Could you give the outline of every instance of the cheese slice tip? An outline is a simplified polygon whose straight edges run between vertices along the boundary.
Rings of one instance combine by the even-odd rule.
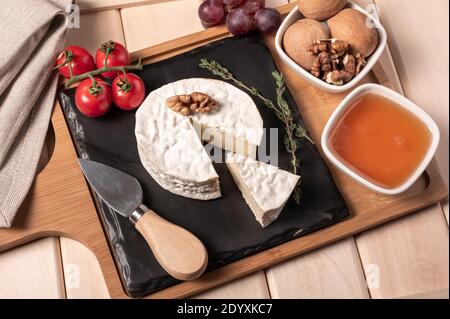
[[[272,165],[257,161],[249,157],[228,153],[226,159],[226,163],[231,173],[236,184],[242,193],[245,200],[254,214],[257,221],[261,224],[263,228],[267,226],[277,219],[300,179],[300,176],[298,176]]]

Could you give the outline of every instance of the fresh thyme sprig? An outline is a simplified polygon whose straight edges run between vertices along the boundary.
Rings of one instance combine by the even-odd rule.
[[[296,156],[296,152],[298,148],[298,143],[296,138],[307,138],[311,142],[313,141],[306,135],[306,130],[294,121],[291,110],[287,102],[283,96],[286,88],[284,78],[282,74],[276,71],[272,72],[272,74],[276,82],[277,106],[278,104],[280,116],[278,116],[283,122],[285,125],[286,133],[284,137],[285,148],[291,156],[291,172],[297,175],[297,171],[300,165],[300,163]],[[299,204],[301,195],[300,186],[300,180],[298,185],[294,188],[293,197],[296,203]]]
[[[276,104],[271,100],[263,96],[256,88],[248,86],[233,76],[233,75],[230,71],[214,60],[201,59],[200,67],[209,71],[213,74],[225,80],[232,81],[238,86],[247,91],[251,94],[259,98],[263,102],[265,106],[274,111],[275,115],[284,123],[286,133],[284,137],[284,144],[286,149],[291,156],[291,171],[293,174],[297,174],[300,163],[296,155],[298,144],[297,138],[305,138],[314,145],[312,140],[307,134],[305,129],[295,122],[290,108],[283,96],[286,89],[285,82],[282,74],[276,71],[272,72],[276,85],[277,100]],[[300,190],[298,184],[293,193],[293,197],[298,205],[300,201]]]

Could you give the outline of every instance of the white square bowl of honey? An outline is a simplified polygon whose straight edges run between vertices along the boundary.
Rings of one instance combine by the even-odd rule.
[[[440,138],[440,132],[434,120],[418,106],[403,96],[383,86],[376,84],[366,84],[357,88],[344,99],[335,110],[327,122],[322,135],[321,143],[325,156],[339,169],[361,184],[378,193],[393,195],[399,194],[409,189],[425,170],[436,152]]]

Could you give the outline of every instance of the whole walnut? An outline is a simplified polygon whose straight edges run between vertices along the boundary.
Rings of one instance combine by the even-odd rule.
[[[347,3],[347,0],[298,0],[298,8],[301,13],[307,18],[309,18],[321,21],[325,20],[335,15],[345,7]]]
[[[319,39],[328,39],[329,35],[328,30],[318,21],[311,19],[301,19],[289,27],[284,34],[283,41],[284,49],[288,56],[303,68],[309,71],[314,63],[315,57],[308,50],[312,43]]]
[[[378,33],[376,29],[369,24],[367,22],[368,17],[362,13],[354,9],[344,9],[334,17],[330,18],[327,22],[332,37],[347,42],[352,48],[355,53],[359,53],[365,57],[369,56],[374,52],[378,45]]]

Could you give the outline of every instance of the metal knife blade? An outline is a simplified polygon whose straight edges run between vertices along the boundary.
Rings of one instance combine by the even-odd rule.
[[[134,210],[142,204],[143,198],[143,194],[142,189],[137,179],[121,171],[100,163],[83,159],[78,159],[82,170],[90,185],[95,191],[106,203],[120,214],[128,218]]]
[[[133,177],[121,171],[100,163],[83,159],[79,159],[80,166],[90,185],[101,198],[112,208],[125,217],[129,217],[130,221],[147,242],[157,260],[166,271],[175,278],[181,280],[192,280],[199,277],[206,269],[208,261],[208,254],[202,242],[194,235],[185,229],[170,222],[161,217],[142,203],[143,197],[142,189],[138,181]]]

